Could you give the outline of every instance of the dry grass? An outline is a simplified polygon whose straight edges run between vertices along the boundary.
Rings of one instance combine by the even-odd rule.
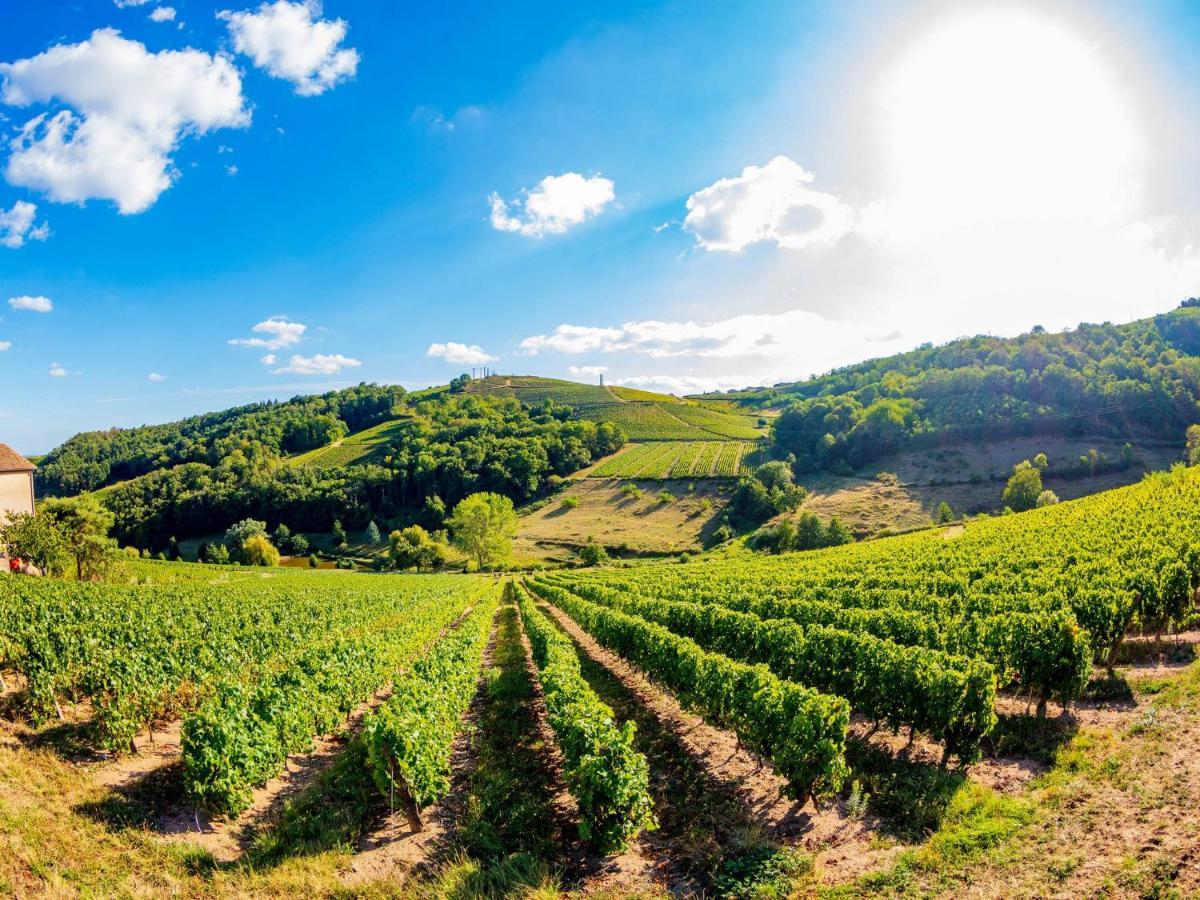
[[[957,516],[998,511],[1005,480],[1015,463],[1045,451],[1051,463],[1043,483],[1065,501],[1134,483],[1142,479],[1143,466],[1082,478],[1060,478],[1053,475],[1093,447],[1113,460],[1120,457],[1121,443],[1037,437],[1025,439],[946,447],[926,452],[897,454],[883,459],[849,477],[820,474],[800,478],[811,493],[803,508],[826,520],[836,515],[859,537],[873,535],[885,529],[901,531],[929,524],[939,503],[947,502]],[[1179,446],[1158,444],[1137,448],[1140,461],[1149,469],[1165,469],[1178,459]],[[880,472],[895,475],[894,479],[877,477]]]
[[[635,481],[580,478],[551,503],[522,518],[515,549],[519,558],[538,557],[543,559],[561,557],[592,538],[613,552],[633,554],[695,552],[702,548],[703,538],[726,503],[733,486],[731,482],[705,481]],[[571,510],[562,506],[562,498],[575,498],[579,503]],[[668,491],[674,499],[664,503],[659,500],[662,491]],[[640,497],[627,492],[625,486],[632,484],[641,492]]]

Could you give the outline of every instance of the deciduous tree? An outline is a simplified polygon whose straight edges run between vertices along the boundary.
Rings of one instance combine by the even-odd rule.
[[[505,560],[511,554],[512,542],[519,524],[512,502],[509,498],[495,493],[485,492],[468,496],[456,506],[449,522],[454,542],[475,561],[480,570],[493,566]]]

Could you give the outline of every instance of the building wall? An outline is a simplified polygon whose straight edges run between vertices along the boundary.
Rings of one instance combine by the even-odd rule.
[[[8,514],[12,512],[34,513],[33,504],[32,473],[0,473],[0,520],[6,519]]]

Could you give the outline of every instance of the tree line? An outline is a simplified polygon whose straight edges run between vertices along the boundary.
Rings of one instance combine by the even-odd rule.
[[[1017,338],[974,337],[846,367],[815,379],[737,395],[742,402],[762,407],[785,407],[771,428],[775,455],[794,458],[797,472],[826,470],[846,472],[893,452],[953,442],[1043,434],[1089,435],[1123,439],[1177,440],[1200,415],[1200,307],[1186,305],[1170,313],[1123,325],[1085,324],[1072,331],[1050,334],[1039,328]]]

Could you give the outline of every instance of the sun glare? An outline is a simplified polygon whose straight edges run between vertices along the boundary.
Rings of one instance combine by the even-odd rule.
[[[1002,219],[1110,221],[1121,214],[1133,197],[1139,151],[1137,134],[1127,103],[1096,46],[1059,23],[1012,10],[977,14],[949,21],[918,38],[884,81],[885,140],[890,152],[893,195],[901,202],[919,206],[924,214],[971,223]]]

